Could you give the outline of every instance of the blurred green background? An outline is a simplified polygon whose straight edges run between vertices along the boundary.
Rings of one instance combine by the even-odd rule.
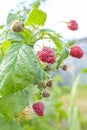
[[[34,115],[32,119],[29,121],[21,122],[24,128],[24,130],[42,130],[46,129],[53,130],[53,129],[58,130],[87,130],[87,100],[86,102],[87,96],[87,87],[86,85],[78,84],[77,87],[78,87],[77,94],[75,96],[75,102],[74,106],[72,106],[72,87],[68,86],[60,86],[60,83],[62,83],[62,77],[61,75],[57,75],[55,76],[54,77],[54,83],[52,88],[51,89],[51,96],[45,99],[44,100],[46,106],[45,115],[44,117],[37,117],[37,115]],[[70,108],[73,107],[73,115],[71,112],[70,114]],[[71,123],[70,121],[70,117],[72,121]]]
[[[45,115],[44,117],[40,117],[34,114],[32,119],[28,121],[22,121],[21,124],[23,126],[24,130],[43,130],[47,129],[52,130],[87,130],[87,91],[86,74],[82,77],[79,78],[78,75],[83,68],[86,67],[85,58],[85,56],[82,61],[78,62],[75,58],[73,61],[70,59],[69,58],[66,62],[70,61],[69,66],[69,70],[65,72],[64,70],[64,72],[60,70],[58,73],[54,74],[53,79],[53,86],[50,90],[51,96],[43,100],[45,103],[46,107],[45,111]],[[31,10],[31,7],[36,6],[36,7],[41,5],[39,4],[43,4],[46,0],[38,0],[30,2],[32,3],[31,5],[25,4],[28,6],[23,6],[25,2],[22,3],[22,1],[17,7],[17,9],[12,10],[10,11],[14,13],[14,11],[17,13],[21,13],[22,16],[23,14],[23,19],[25,19],[28,9],[29,7]],[[80,40],[77,40],[77,42],[81,45],[84,43]],[[86,51],[86,46],[82,46],[85,51]],[[22,7],[24,8],[20,8],[19,7]],[[25,12],[22,11],[25,10]],[[86,70],[85,72],[87,72]]]

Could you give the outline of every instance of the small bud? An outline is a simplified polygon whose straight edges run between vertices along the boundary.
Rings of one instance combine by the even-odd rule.
[[[49,97],[50,95],[50,94],[49,90],[44,90],[42,94],[43,97]]]
[[[52,87],[53,83],[53,82],[54,81],[50,80],[46,83],[46,86],[51,87]]]
[[[39,83],[38,87],[41,88],[46,88],[46,83],[43,81]]]
[[[12,31],[15,32],[23,32],[24,30],[24,25],[22,21],[18,20],[17,20],[13,22],[11,28]]]
[[[66,71],[68,67],[67,65],[64,65],[60,68],[62,68],[62,70]]]
[[[51,71],[51,69],[50,65],[46,65],[43,69],[45,71]]]
[[[33,112],[33,109],[29,107],[25,107],[20,114],[21,117],[25,120],[31,120]]]

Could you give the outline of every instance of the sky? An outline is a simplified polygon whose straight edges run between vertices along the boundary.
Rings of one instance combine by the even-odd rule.
[[[87,0],[47,0],[47,1],[43,6],[42,4],[41,9],[47,13],[47,18],[46,27],[51,28],[60,33],[66,38],[73,38],[71,39],[75,38],[77,39],[80,38],[87,37],[87,28],[86,30],[87,24],[87,20],[86,16],[87,8]],[[14,9],[20,1],[23,1],[21,0],[0,0],[0,24],[6,23],[5,22],[5,20],[10,9]],[[79,30],[77,31],[71,31],[67,29],[66,24],[60,22],[63,21],[70,21],[68,20],[73,19],[77,21],[79,26]]]

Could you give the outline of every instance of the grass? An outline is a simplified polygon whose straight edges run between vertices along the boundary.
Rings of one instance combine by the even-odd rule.
[[[87,130],[87,86],[78,86],[79,89],[76,96],[76,106],[78,107],[80,115],[80,120],[81,130]],[[70,100],[71,96],[70,93],[65,94],[67,93],[65,93],[61,98],[61,99],[64,104],[64,108],[68,113],[68,111],[70,104]]]

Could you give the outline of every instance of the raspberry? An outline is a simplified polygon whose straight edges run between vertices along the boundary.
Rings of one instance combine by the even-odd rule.
[[[81,47],[76,45],[72,47],[70,51],[70,54],[72,57],[81,58],[83,57],[84,53]]]
[[[78,28],[78,24],[75,20],[71,20],[67,26],[69,29],[73,31],[78,30],[79,26]]]
[[[51,87],[52,87],[53,83],[53,82],[54,81],[50,80],[46,83],[46,86]]]
[[[12,31],[15,32],[20,32],[24,31],[24,25],[22,21],[18,20],[17,20],[13,22],[11,28]]]
[[[43,97],[49,97],[50,95],[50,94],[49,90],[44,90],[42,94]]]
[[[56,57],[54,52],[51,48],[47,47],[44,47],[39,53],[39,59],[43,62],[45,62],[49,64],[54,64],[52,63],[56,62]]]
[[[26,120],[31,120],[33,112],[33,109],[29,107],[25,107],[20,114],[23,119]]]
[[[33,107],[32,105],[34,112],[37,112],[35,113],[39,116],[44,116],[44,110],[45,106],[43,102],[38,102],[34,104],[33,103]]]

